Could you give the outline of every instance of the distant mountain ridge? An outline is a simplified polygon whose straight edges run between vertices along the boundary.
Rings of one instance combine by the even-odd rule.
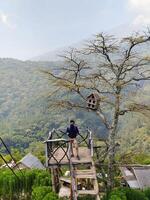
[[[58,56],[62,54],[63,54],[64,51],[69,49],[71,47],[78,48],[82,47],[85,42],[86,41],[91,38],[85,38],[85,40],[77,42],[77,43],[70,44],[70,45],[58,48],[45,53],[32,58],[29,60],[36,61],[57,61],[62,59]],[[149,25],[145,26],[140,24],[135,24],[129,23],[131,24],[124,24],[107,31],[104,31],[106,33],[111,34],[109,35],[114,35],[121,38],[122,37],[131,35],[132,33],[141,32],[142,35],[144,30],[145,31],[147,26]],[[103,32],[103,31],[99,31],[102,32]],[[91,37],[92,39],[92,36]]]

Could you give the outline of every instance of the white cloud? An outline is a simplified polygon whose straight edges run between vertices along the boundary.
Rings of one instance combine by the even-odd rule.
[[[7,25],[8,23],[8,16],[2,13],[0,15],[0,20],[3,24]]]
[[[135,26],[140,25],[141,25],[145,26],[150,24],[150,16],[145,16],[141,14],[142,15],[138,15],[135,19],[134,18],[133,25],[137,25]]]
[[[0,23],[1,23],[9,28],[13,28],[11,29],[15,28],[15,25],[11,23],[10,18],[8,15],[2,12],[0,12]]]
[[[147,12],[149,12],[150,4],[150,0],[129,0],[129,5],[130,5],[132,9],[136,9],[140,11]]]
[[[129,9],[135,14],[135,17],[133,21],[133,25],[150,25],[150,0],[128,0]]]

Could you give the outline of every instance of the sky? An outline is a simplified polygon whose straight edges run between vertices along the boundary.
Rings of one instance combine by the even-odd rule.
[[[67,46],[78,42],[90,37],[93,34],[104,31],[105,32],[118,27],[124,24],[139,25],[145,25],[150,24],[150,0],[80,0],[0,0],[0,57],[10,57],[24,60],[52,51],[61,47]]]

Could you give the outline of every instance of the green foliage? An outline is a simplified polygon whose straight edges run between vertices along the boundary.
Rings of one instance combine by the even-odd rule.
[[[21,180],[13,175],[11,174],[13,173],[7,170],[1,170],[0,173],[0,198],[5,199],[10,199],[8,198],[12,199],[19,196],[19,193],[22,191],[23,187],[22,188],[23,184],[23,180]],[[18,176],[19,178],[19,173]]]
[[[51,186],[52,182],[51,184],[51,178],[49,172],[45,171],[36,171],[36,179],[34,181],[34,186]]]
[[[117,190],[114,190],[111,194],[109,198],[111,200],[127,200],[126,196],[125,191],[116,189]]]
[[[103,200],[149,200],[150,198],[150,189],[146,189],[143,193],[143,191],[127,188],[118,188],[116,189],[115,189],[108,194],[106,194],[103,198]]]
[[[17,177],[13,175],[11,171],[9,170],[2,170],[1,168],[0,173],[0,199],[4,199],[5,200],[10,199],[15,200],[17,197],[25,195],[27,199],[28,200],[30,199],[31,195],[33,189],[37,187],[44,187],[42,186],[49,188],[48,192],[51,192],[51,178],[49,172],[41,170],[27,170],[23,171],[23,176],[19,171],[15,171],[15,172],[17,175]]]
[[[126,189],[126,192],[127,200],[148,200],[148,199],[142,191],[131,189]]]
[[[47,200],[51,199],[52,200],[58,200],[58,196],[54,193],[52,192],[50,187],[48,186],[41,186],[39,187],[34,187],[32,193],[32,200]]]
[[[149,164],[150,162],[150,157],[149,153],[150,145],[150,138],[149,129],[150,131],[149,122],[149,118],[139,114],[130,114],[132,113],[128,114],[124,117],[123,118],[121,122],[120,133],[121,133],[119,136],[120,144],[121,144],[119,153],[121,160],[119,160],[120,162],[125,163]]]
[[[110,199],[111,200],[120,200],[125,199],[116,194],[115,194],[111,196]]]
[[[146,189],[144,191],[145,196],[149,199],[147,200],[150,200],[150,188]]]
[[[95,197],[94,197],[87,195],[86,196],[80,197],[78,197],[78,200],[95,200]]]
[[[21,160],[22,156],[22,155],[18,149],[14,148],[12,148],[11,151],[12,154],[16,161],[17,161]]]

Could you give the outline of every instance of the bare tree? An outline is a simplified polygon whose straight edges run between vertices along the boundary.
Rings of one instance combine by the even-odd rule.
[[[109,133],[108,142],[108,150],[107,154],[108,158],[108,187],[111,189],[114,185],[114,172],[116,137],[120,116],[135,110],[136,112],[141,110],[143,106],[135,106],[130,95],[131,93],[136,91],[137,87],[143,83],[143,81],[150,80],[150,58],[146,51],[148,45],[150,40],[150,32],[141,36],[137,34],[133,36],[124,38],[120,40],[108,35],[103,34],[103,33],[95,35],[93,39],[87,42],[84,48],[80,50],[75,49],[71,49],[61,56],[64,60],[64,67],[59,68],[62,71],[56,73],[51,71],[46,72],[50,79],[54,81],[55,91],[60,92],[60,91],[71,94],[70,97],[56,100],[55,105],[72,109],[73,108],[78,109],[89,110],[86,105],[86,101],[87,95],[94,92],[98,94],[100,98],[100,103],[97,110],[91,110],[98,116],[105,126]],[[75,101],[73,97],[75,95],[79,96],[80,101]],[[132,102],[132,106],[129,106],[129,102]]]

